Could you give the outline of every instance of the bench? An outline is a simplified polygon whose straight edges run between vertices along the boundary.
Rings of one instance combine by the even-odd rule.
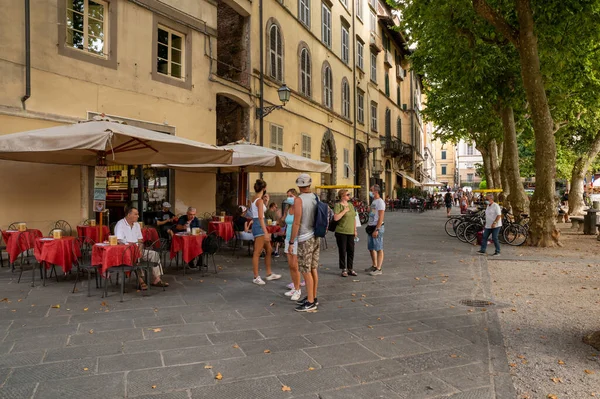
[[[582,216],[571,216],[570,219],[572,224],[571,229],[579,232],[583,232],[584,222],[584,217]]]

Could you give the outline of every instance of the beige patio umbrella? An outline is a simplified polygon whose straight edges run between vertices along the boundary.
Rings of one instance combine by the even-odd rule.
[[[327,163],[321,162],[297,155],[284,152],[241,141],[223,146],[218,147],[233,151],[233,155],[231,164],[214,163],[200,164],[178,164],[152,165],[159,167],[166,167],[178,170],[191,172],[214,173],[219,172],[224,173],[239,172],[241,171],[249,173],[256,172],[304,172],[331,173],[331,165]]]
[[[116,164],[135,165],[157,163],[169,163],[194,164],[211,163],[230,164],[232,159],[232,150],[145,129],[135,127],[109,120],[104,119],[10,134],[0,136],[0,159],[16,161],[55,164],[80,165],[94,166],[103,162],[107,165]]]

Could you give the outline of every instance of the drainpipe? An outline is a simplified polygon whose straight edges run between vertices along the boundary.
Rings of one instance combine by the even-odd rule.
[[[264,38],[263,15],[263,0],[259,0],[259,35],[260,39],[259,42],[260,48],[259,55],[260,59],[259,61],[260,65],[259,69],[260,77],[259,94],[260,92],[259,108],[260,106],[261,114],[259,120],[259,142],[260,146],[263,146],[264,127],[264,123],[262,115],[262,111],[264,108]]]
[[[355,30],[356,20],[355,7],[355,3],[356,2],[352,1],[352,38],[351,42],[353,47],[353,55],[352,60],[354,65],[352,67],[352,72],[353,80],[354,84],[352,85],[354,102],[353,111],[353,152],[354,180],[354,184],[359,186],[360,178],[358,174],[359,168],[357,168],[356,154],[357,138],[357,111],[356,68],[356,37]]]
[[[30,34],[30,0],[25,0],[25,41],[26,57],[25,61],[26,83],[26,93],[21,99],[24,110],[25,108],[25,103],[31,96],[31,62],[30,55],[31,51]]]

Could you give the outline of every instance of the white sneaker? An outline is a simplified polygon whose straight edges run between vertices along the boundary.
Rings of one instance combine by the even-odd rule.
[[[293,301],[298,301],[300,299],[301,295],[301,290],[292,290],[293,294],[292,294],[290,299]]]
[[[290,297],[296,292],[293,288],[292,289],[284,293],[285,296]]]
[[[267,276],[266,275],[266,280],[271,281],[273,280],[277,280],[281,278],[283,276],[273,273]]]
[[[253,283],[259,285],[265,285],[266,283],[262,280],[260,276],[257,276],[259,277],[253,279]]]

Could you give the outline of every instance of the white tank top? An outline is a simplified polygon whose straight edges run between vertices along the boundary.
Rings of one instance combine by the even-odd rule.
[[[257,206],[257,201],[260,199],[258,198],[255,200],[254,200],[251,206],[252,217],[255,218],[259,218],[259,214]],[[266,205],[263,204],[263,216],[267,209]]]

